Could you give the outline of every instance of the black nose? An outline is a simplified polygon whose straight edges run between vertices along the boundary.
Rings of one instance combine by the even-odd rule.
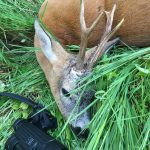
[[[87,138],[89,134],[89,130],[87,129],[81,130],[81,128],[79,127],[73,128],[75,127],[71,127],[71,128],[74,133],[78,138],[87,139]]]

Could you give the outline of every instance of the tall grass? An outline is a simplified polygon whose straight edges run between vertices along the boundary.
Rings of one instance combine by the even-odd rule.
[[[101,59],[93,70],[92,74],[85,79],[84,86],[91,84],[95,86],[95,97],[89,106],[80,113],[82,113],[88,109],[92,109],[92,119],[89,125],[90,130],[90,134],[87,140],[84,141],[76,137],[71,131],[69,127],[63,119],[58,109],[51,93],[47,82],[43,73],[38,64],[34,54],[36,49],[32,47],[34,31],[33,26],[34,18],[40,6],[42,1],[38,0],[37,2],[24,0],[0,0],[0,8],[1,12],[0,19],[0,33],[1,37],[0,42],[0,91],[7,91],[17,93],[31,98],[41,103],[57,117],[59,128],[51,134],[65,144],[69,149],[78,150],[82,149],[89,150],[98,150],[96,149],[105,150],[118,150],[122,149],[127,150],[133,149],[146,150],[150,148],[149,133],[150,135],[150,114],[149,110],[150,104],[150,96],[149,92],[150,86],[150,48],[138,49],[140,48],[133,49],[126,47],[117,47],[112,50],[113,54],[106,55]],[[27,118],[30,111],[27,105],[3,98],[0,98],[0,149],[4,150],[4,144],[6,140],[12,132],[12,125],[15,120],[20,117]],[[73,50],[77,50],[79,46],[70,46],[69,49]],[[74,116],[69,119],[74,119],[78,116]]]

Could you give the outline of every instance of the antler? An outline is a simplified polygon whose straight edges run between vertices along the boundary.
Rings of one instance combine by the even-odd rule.
[[[105,11],[101,11],[100,13],[93,23],[88,29],[86,26],[84,12],[85,8],[84,10],[84,0],[80,0],[80,22],[81,38],[80,49],[77,59],[77,63],[76,68],[78,69],[82,69],[84,65],[84,61],[86,49],[87,47],[88,39],[91,33],[95,27],[98,23],[100,19],[104,12]]]
[[[108,48],[115,44],[119,39],[120,38],[117,38],[111,41],[109,41],[112,37],[118,30],[124,21],[124,19],[122,19],[116,27],[112,30],[112,27],[114,15],[116,8],[116,3],[113,7],[112,11],[110,12],[105,11],[107,19],[105,32],[104,33],[100,41],[100,43],[95,49],[91,56],[89,57],[87,61],[89,69],[90,67],[91,69],[96,62]]]

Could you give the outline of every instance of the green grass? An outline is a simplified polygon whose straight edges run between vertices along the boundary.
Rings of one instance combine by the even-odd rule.
[[[44,75],[37,62],[35,55],[35,50],[33,47],[33,37],[34,33],[33,26],[34,19],[42,2],[42,0],[35,3],[33,1],[21,0],[0,0],[0,49],[0,91],[7,91],[20,94],[31,98],[43,104],[47,109],[51,111],[53,115],[57,116],[59,128],[51,134],[71,149],[76,150],[84,149],[87,150],[98,150],[96,149],[105,150],[148,150],[150,147],[150,114],[149,110],[150,106],[150,48],[138,49],[140,48],[118,47],[114,48],[112,54],[106,55],[101,59],[93,70],[92,74],[85,79],[84,87],[90,84],[95,86],[96,91],[94,100],[92,102],[86,109],[81,112],[82,113],[87,109],[92,108],[92,112],[93,116],[90,125],[89,123],[90,134],[87,140],[85,141],[78,139],[74,136],[69,127],[63,119],[58,109],[50,91],[49,87]],[[15,120],[20,117],[26,118],[31,110],[26,105],[6,99],[0,97],[0,149],[3,150],[5,141],[13,131],[12,129],[12,125]],[[79,47],[74,45],[69,48],[76,51]],[[77,116],[69,118],[74,120]]]

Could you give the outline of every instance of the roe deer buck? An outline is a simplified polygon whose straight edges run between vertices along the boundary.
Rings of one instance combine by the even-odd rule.
[[[88,14],[84,16],[84,0],[81,1],[80,18],[79,16],[79,0],[64,0],[66,1],[60,0],[59,1],[53,0],[47,0],[42,6],[39,14],[40,18],[47,28],[54,32],[55,35],[59,37],[60,41],[64,44],[78,44],[80,40],[79,36],[81,31],[81,37],[80,50],[78,55],[67,53],[64,49],[60,44],[46,34],[36,19],[35,24],[35,32],[36,32],[34,41],[35,47],[41,48],[42,51],[36,53],[37,58],[39,63],[45,74],[51,88],[51,90],[58,106],[63,116],[67,119],[74,108],[74,114],[78,114],[89,104],[92,94],[90,90],[86,90],[83,94],[80,102],[78,107],[75,107],[80,96],[80,93],[70,94],[70,90],[71,91],[79,86],[77,81],[90,73],[93,67],[97,60],[101,57],[104,52],[118,41],[118,37],[110,41],[110,40],[119,28],[123,22],[122,18],[129,19],[130,21],[126,20],[117,35],[119,35],[128,43],[136,45],[146,45],[150,44],[150,38],[147,37],[150,35],[150,30],[148,30],[148,25],[150,28],[150,20],[146,20],[148,24],[147,26],[141,27],[142,25],[135,24],[138,19],[143,18],[137,15],[144,15],[148,16],[145,12],[137,13],[139,10],[134,10],[135,5],[139,8],[140,3],[144,5],[146,1],[137,0],[118,0],[118,4],[117,8],[118,12],[115,18],[115,22],[114,23],[116,27],[112,30],[112,25],[114,18],[114,14],[116,9],[116,5],[113,6],[112,0],[86,0],[85,6],[86,6],[85,12]],[[86,127],[90,120],[90,115],[88,110],[74,120],[69,122],[76,131],[79,132]],[[99,44],[86,52],[87,45],[92,46],[90,45]],[[105,7],[113,10],[106,13]],[[86,20],[88,25],[92,24],[88,29],[86,25],[85,20]],[[130,8],[130,12],[126,13],[125,9]],[[133,14],[134,19],[130,14],[135,12],[138,14],[135,15]],[[132,6],[128,6],[128,3],[132,5],[134,1],[133,10]],[[139,24],[143,22],[143,20],[139,20]],[[149,6],[146,5],[145,8],[147,10]],[[78,17],[80,20],[80,26],[78,25],[79,21]],[[116,26],[117,22],[122,21]],[[95,33],[91,36],[92,31]],[[136,25],[136,28],[132,28]],[[93,23],[94,18],[96,18]],[[121,7],[126,6],[125,8]],[[101,19],[101,22],[98,21]],[[143,33],[142,35],[139,33]],[[134,3],[137,2],[138,4]]]

